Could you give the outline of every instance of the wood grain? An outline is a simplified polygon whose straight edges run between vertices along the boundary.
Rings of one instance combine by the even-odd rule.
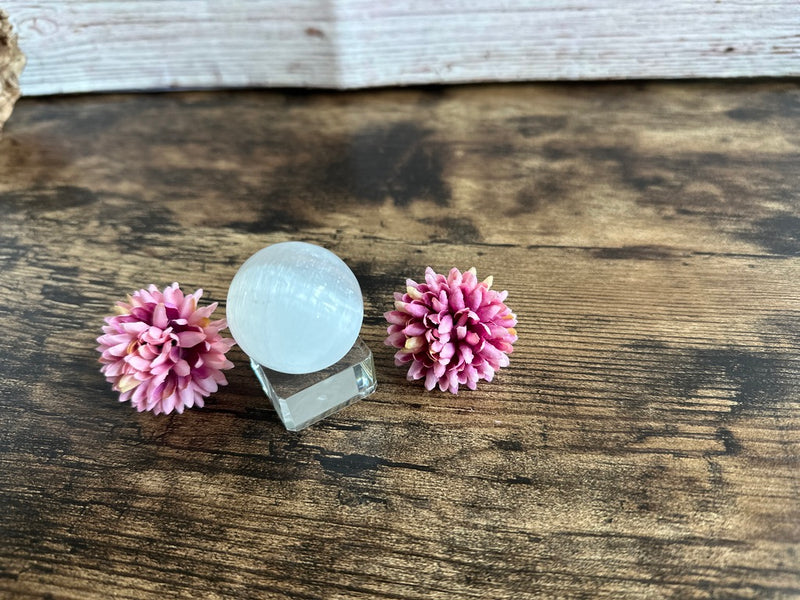
[[[800,76],[800,4],[795,0],[700,2],[693,0],[596,0],[580,3],[563,0],[503,0],[451,0],[436,2],[413,0],[265,0],[242,2],[230,0],[141,0],[134,3],[103,0],[60,0],[43,3],[24,0],[6,0],[3,5],[20,33],[20,42],[30,61],[21,82],[24,95],[124,90],[156,90],[263,86],[345,88],[486,81],[568,80]]]
[[[227,92],[21,100],[0,143],[0,317],[5,343],[0,374],[0,596],[13,599],[301,598],[305,599],[792,598],[800,597],[800,235],[797,164],[800,157],[800,88],[796,83],[740,84],[528,85],[334,94]],[[375,353],[380,388],[373,396],[297,435],[284,431],[238,349],[229,383],[206,406],[180,416],[156,417],[119,404],[98,371],[94,339],[114,300],[150,282],[205,288],[207,301],[224,300],[229,281],[245,257],[266,244],[291,239],[311,241],[332,248],[352,266],[363,287],[367,314],[362,334]],[[509,368],[471,394],[427,393],[393,364],[381,316],[406,277],[420,277],[425,266],[476,268],[509,292],[521,334]]]

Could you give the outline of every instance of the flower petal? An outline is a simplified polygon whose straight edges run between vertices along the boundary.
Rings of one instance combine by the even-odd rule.
[[[191,373],[191,369],[189,365],[185,360],[181,359],[174,365],[173,370],[178,376],[187,376]]]
[[[406,338],[405,334],[401,331],[401,332],[392,333],[384,341],[385,345],[394,347],[398,348],[402,348],[405,346],[405,342]]]
[[[384,318],[391,324],[405,326],[409,318],[407,314],[398,310],[390,311],[384,313]]]
[[[414,353],[422,349],[425,345],[425,341],[423,337],[419,336],[414,336],[406,339],[404,346],[405,351],[409,352]]]
[[[442,360],[448,361],[456,352],[456,348],[454,344],[447,342],[439,353],[440,362]]]
[[[433,389],[436,385],[438,379],[433,370],[429,370],[426,375],[425,380],[425,388],[429,391]]]
[[[167,318],[166,308],[163,302],[159,302],[156,306],[153,312],[152,321],[153,325],[163,330],[168,327],[169,323],[168,316]]]
[[[206,340],[206,336],[203,332],[195,331],[184,331],[177,334],[178,340],[178,345],[182,348],[191,348]]]
[[[416,380],[420,379],[425,376],[425,372],[424,367],[422,363],[418,361],[414,361],[409,369],[408,374],[408,378],[411,380]]]
[[[422,304],[417,301],[411,301],[413,302],[406,303],[404,307],[405,312],[415,317],[421,318],[431,312],[429,308],[423,304]]]
[[[419,336],[424,334],[428,329],[419,321],[412,321],[403,329],[403,333],[408,336]]]

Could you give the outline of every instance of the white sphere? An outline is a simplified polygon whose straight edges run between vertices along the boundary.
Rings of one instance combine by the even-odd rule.
[[[325,248],[302,242],[283,242],[266,247],[254,254],[240,267],[229,287],[226,312],[229,327],[234,339],[247,355],[265,367],[284,373],[297,374],[318,371],[334,364],[346,355],[358,337],[363,319],[363,300],[357,278],[341,259]]]

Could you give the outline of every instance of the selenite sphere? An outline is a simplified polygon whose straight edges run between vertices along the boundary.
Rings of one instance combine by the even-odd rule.
[[[290,374],[310,373],[333,365],[346,355],[358,337],[363,319],[363,299],[358,281],[347,265],[332,252],[319,246],[302,242],[285,242],[269,246],[257,252],[244,263],[233,278],[227,296],[227,319],[233,338],[248,356],[269,369]]]

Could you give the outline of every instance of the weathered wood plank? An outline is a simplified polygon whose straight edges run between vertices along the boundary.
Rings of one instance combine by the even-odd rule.
[[[795,83],[752,84],[511,86],[327,94],[221,93],[22,99],[0,143],[0,317],[6,349],[0,368],[0,593],[10,598],[443,598],[788,598],[800,595],[800,407],[798,165],[800,90]],[[350,263],[363,285],[367,316],[362,334],[374,350],[380,384],[376,395],[297,435],[284,431],[237,349],[230,381],[203,409],[161,419],[118,404],[97,370],[93,339],[114,299],[151,281],[205,288],[208,300],[224,300],[228,283],[241,262],[261,245],[296,238],[326,245]],[[472,394],[426,393],[394,367],[381,316],[406,277],[419,277],[427,264],[492,272],[519,317],[520,338],[510,367]]]
[[[698,2],[687,0],[572,3],[562,0],[497,2],[464,0],[431,3],[409,0],[376,3],[370,0],[262,0],[258,2],[209,2],[202,0],[120,2],[65,0],[49,3],[9,0],[3,4],[20,34],[20,42],[30,61],[22,79],[23,94],[34,95],[105,90],[136,90],[268,86],[354,88],[374,86],[494,81],[800,76],[800,5],[794,0],[764,0],[753,2]]]

